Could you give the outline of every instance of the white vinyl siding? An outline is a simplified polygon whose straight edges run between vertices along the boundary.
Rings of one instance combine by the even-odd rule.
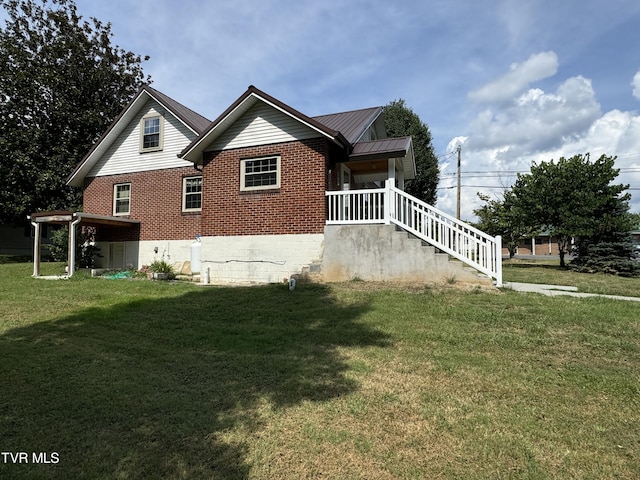
[[[319,137],[319,133],[269,105],[259,102],[248,111],[206,149],[212,151],[286,142]]]
[[[141,121],[140,130],[140,152],[146,152],[162,150],[163,148],[163,127],[164,122],[162,116],[156,115],[151,115],[153,116],[143,118]]]
[[[197,136],[155,101],[149,100],[136,117],[122,132],[88,174],[89,177],[102,176],[180,167],[191,167],[193,163],[178,158],[177,155]],[[163,116],[163,129],[162,150],[148,152],[143,155],[140,154],[141,140],[141,127],[143,118],[148,118],[155,116]]]

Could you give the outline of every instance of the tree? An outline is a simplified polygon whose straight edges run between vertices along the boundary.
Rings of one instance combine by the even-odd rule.
[[[391,102],[384,107],[384,118],[387,134],[391,137],[412,136],[417,173],[416,178],[407,182],[406,191],[410,194],[432,205],[436,205],[437,197],[437,188],[440,174],[438,160],[433,148],[430,130],[411,109],[407,107],[403,98]]]
[[[72,0],[0,0],[8,15],[4,28],[0,30],[0,223],[24,223],[27,215],[34,211],[78,208],[81,203],[80,192],[64,185],[68,175],[145,81],[141,65],[141,57],[111,44],[111,26],[93,18],[84,22]]]
[[[495,236],[500,235],[503,240],[503,245],[508,249],[510,258],[514,256],[521,238],[525,236],[532,236],[536,230],[529,227],[518,209],[514,208],[515,203],[515,199],[513,194],[510,190],[506,190],[501,201],[497,199],[493,200],[487,195],[478,193],[478,197],[485,202],[483,206],[473,212],[480,220],[474,225],[479,229],[490,235]]]
[[[572,238],[596,240],[600,241],[613,238],[616,232],[628,231],[628,202],[630,195],[625,192],[629,185],[611,184],[620,171],[614,168],[615,157],[603,155],[596,161],[590,161],[590,155],[574,155],[568,159],[561,157],[557,162],[551,161],[533,165],[529,174],[519,174],[512,190],[516,208],[530,227],[541,230],[548,230],[550,234],[557,237],[560,250],[560,266],[565,267],[565,256],[570,250]]]

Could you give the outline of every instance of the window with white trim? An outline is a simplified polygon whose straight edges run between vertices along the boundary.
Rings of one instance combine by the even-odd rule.
[[[267,157],[246,159],[241,160],[240,164],[241,168],[241,180],[240,191],[246,191],[272,189],[280,188],[280,156],[271,156]]]
[[[140,127],[141,131],[140,146],[140,151],[143,152],[163,150],[163,120],[161,116],[150,116],[142,119]]]
[[[183,178],[183,211],[186,212],[201,211],[202,207],[202,176],[195,176],[191,177],[187,177]]]
[[[131,185],[130,183],[126,183],[122,184],[114,184],[114,191],[113,212],[114,216],[121,215],[126,215],[130,214]]]

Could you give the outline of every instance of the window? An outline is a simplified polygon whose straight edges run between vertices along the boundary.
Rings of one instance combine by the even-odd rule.
[[[114,206],[113,210],[115,215],[128,215],[130,212],[130,202],[131,186],[130,182],[125,184],[118,184],[114,185]]]
[[[142,119],[141,124],[141,133],[140,150],[141,152],[162,150],[163,136],[162,127],[163,125],[161,116],[154,116],[152,117],[147,117]]]
[[[280,156],[267,157],[252,159],[247,159],[241,160],[241,190],[246,191],[266,189],[275,189],[280,187]]]
[[[200,211],[202,207],[202,179],[201,175],[196,177],[185,177],[183,180],[183,211],[187,212],[190,211]]]

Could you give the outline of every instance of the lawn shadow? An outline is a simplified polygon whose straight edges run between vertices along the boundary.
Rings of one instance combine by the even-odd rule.
[[[366,304],[346,304],[335,300],[327,286],[303,285],[292,292],[281,286],[242,288],[210,288],[194,290],[178,297],[127,302],[110,308],[91,308],[62,319],[11,330],[0,336],[0,373],[3,379],[0,424],[3,452],[56,452],[60,461],[52,465],[26,465],[0,464],[1,478],[189,478],[228,479],[248,478],[250,466],[248,446],[239,431],[258,436],[269,413],[308,401],[319,402],[350,393],[359,386],[345,375],[349,367],[338,349],[345,346],[387,346],[390,339],[358,320],[370,307]]]
[[[516,269],[531,269],[531,268],[552,270],[559,271],[567,271],[567,267],[562,267],[558,264],[529,263],[505,263],[504,265],[509,268]]]

